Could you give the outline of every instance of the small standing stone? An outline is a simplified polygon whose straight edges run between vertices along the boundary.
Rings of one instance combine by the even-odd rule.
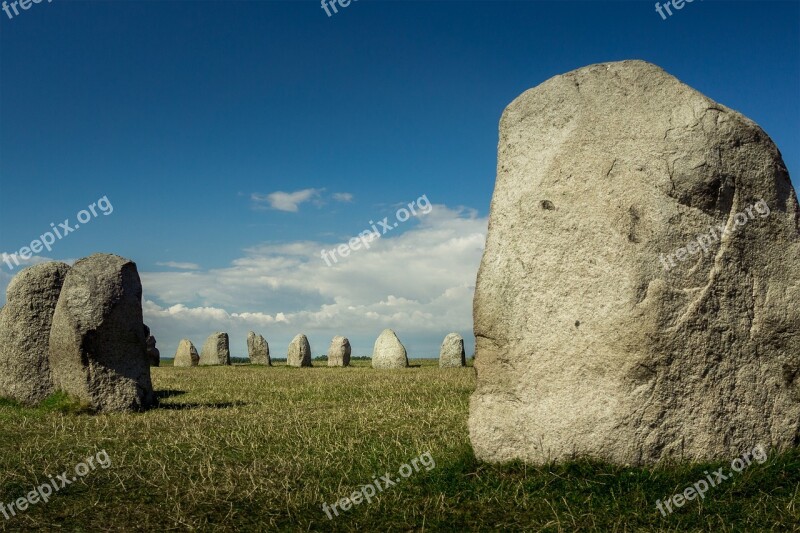
[[[156,347],[156,341],[155,337],[151,335],[150,328],[146,325],[144,325],[146,341],[146,348],[147,352],[148,360],[151,366],[156,367],[160,366],[160,351]]]
[[[201,350],[200,359],[199,363],[201,366],[212,365],[230,365],[229,337],[227,333],[221,332],[215,332],[207,338]]]
[[[251,364],[266,365],[271,367],[271,361],[268,344],[262,335],[259,335],[252,331],[249,331],[247,339],[248,354]]]
[[[346,337],[340,336],[335,336],[332,340],[328,352],[328,367],[337,366],[344,367],[349,366],[351,353],[351,346],[349,341]]]
[[[174,358],[173,366],[178,367],[189,367],[198,366],[200,358],[198,353],[195,347],[191,341],[187,339],[182,339],[179,344]]]
[[[408,367],[407,351],[404,347],[393,330],[389,329],[385,329],[379,336],[375,342],[372,360],[372,367],[378,369],[391,369]]]
[[[445,338],[441,346],[439,364],[440,368],[462,367],[466,366],[466,362],[463,338],[457,333],[450,333]]]
[[[289,346],[287,358],[287,365],[295,367],[311,367],[311,349],[307,337],[302,334],[298,334],[292,341]]]

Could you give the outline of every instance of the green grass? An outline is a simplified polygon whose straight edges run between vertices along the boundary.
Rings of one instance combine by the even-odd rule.
[[[476,380],[472,369],[441,370],[429,359],[420,367],[394,371],[374,371],[367,362],[356,361],[352,368],[329,368],[321,364],[311,369],[248,366],[181,368],[165,366],[151,370],[161,407],[142,413],[88,415],[62,397],[51,398],[47,404],[31,410],[0,400],[0,501],[7,503],[104,448],[112,461],[111,468],[97,470],[7,521],[0,514],[0,529],[12,531],[262,531],[461,531],[465,530],[588,531],[800,531],[800,452],[793,451],[754,465],[664,518],[654,504],[704,477],[703,471],[724,464],[641,468],[623,468],[590,461],[535,467],[520,464],[490,465],[475,461],[467,435],[468,400]],[[391,473],[428,450],[437,464],[431,471],[421,470],[377,496],[329,520],[321,508],[387,472]]]
[[[61,392],[56,392],[43,400],[40,404],[34,407],[30,407],[22,405],[15,401],[5,398],[0,398],[0,408],[10,408],[30,417],[45,416],[51,413],[76,414],[89,414],[95,412],[90,404],[71,397],[65,393]]]

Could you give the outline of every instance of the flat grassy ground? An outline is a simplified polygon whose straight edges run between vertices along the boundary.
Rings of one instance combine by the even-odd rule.
[[[133,531],[199,530],[204,531],[422,531],[504,530],[551,531],[800,531],[800,453],[792,452],[752,466],[709,491],[703,501],[691,501],[666,518],[657,513],[655,501],[677,493],[725,463],[651,469],[623,468],[583,461],[557,466],[529,467],[519,464],[499,466],[479,464],[472,455],[467,432],[468,399],[475,383],[473,368],[441,371],[435,361],[413,361],[422,367],[393,371],[376,371],[360,360],[354,368],[330,369],[321,365],[311,369],[248,366],[152,369],[153,380],[162,406],[144,413],[101,415],[70,412],[58,399],[36,410],[0,402],[0,501],[7,504],[65,470],[70,471],[88,456],[106,449],[112,466],[98,469],[8,520],[0,515],[2,530]],[[373,499],[329,519],[321,509],[387,472],[396,478],[401,466],[429,451],[436,467],[417,471]]]

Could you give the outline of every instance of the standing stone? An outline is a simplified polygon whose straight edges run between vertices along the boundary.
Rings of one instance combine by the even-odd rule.
[[[390,329],[384,329],[375,342],[372,359],[372,367],[378,369],[385,369],[404,368],[408,366],[407,352],[395,333]]]
[[[199,364],[200,366],[231,365],[229,346],[229,338],[227,333],[221,332],[215,332],[208,337],[201,350]]]
[[[178,346],[173,363],[173,366],[178,367],[189,367],[198,366],[200,358],[196,349],[192,342],[187,339],[182,339]]]
[[[96,254],[76,262],[67,275],[54,313],[49,343],[49,360],[54,388],[90,405],[98,411],[115,411],[146,408],[155,402],[146,350],[141,300],[142,288],[136,264],[119,256],[107,254]]]
[[[27,405],[35,405],[53,392],[49,363],[47,355],[53,316],[64,281],[70,266],[57,262],[47,262],[26,268],[13,278],[7,288],[7,303],[0,311],[0,395]]]
[[[146,341],[146,348],[148,359],[151,366],[156,367],[160,366],[160,351],[156,347],[156,341],[155,337],[151,335],[150,328],[146,325],[144,325]]]
[[[445,338],[441,346],[439,362],[440,368],[462,367],[466,366],[466,362],[464,344],[463,338],[457,333],[450,333]]]
[[[251,364],[266,365],[271,367],[271,360],[269,352],[269,347],[267,342],[262,335],[258,335],[251,330],[248,334],[247,340],[248,354]]]
[[[477,388],[471,399],[469,428],[476,457],[489,461],[523,460],[537,464],[585,455],[620,464],[650,464],[667,459],[701,461],[729,460],[761,442],[781,450],[800,443],[800,208],[778,148],[754,122],[697,92],[654,65],[637,60],[589,66],[549,80],[520,96],[506,108],[500,123],[498,174],[490,211],[489,231],[474,295]]]
[[[351,346],[349,341],[346,337],[340,336],[335,336],[332,340],[328,352],[328,366],[331,367],[335,366],[344,367],[349,366],[351,353]]]
[[[311,351],[309,342],[306,336],[302,334],[298,334],[291,342],[288,349],[287,362],[287,366],[300,367],[311,367]]]
[[[146,340],[146,349],[149,362],[151,366],[156,367],[160,366],[160,351],[156,347],[156,341],[155,337],[151,335]]]

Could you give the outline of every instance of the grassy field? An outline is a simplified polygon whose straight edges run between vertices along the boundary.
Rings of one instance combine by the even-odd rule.
[[[104,449],[112,464],[106,469],[98,468],[39,503],[7,520],[0,514],[0,529],[9,531],[54,530],[79,531],[441,531],[486,530],[567,531],[800,531],[800,453],[794,451],[754,465],[664,518],[654,504],[705,477],[703,472],[728,463],[648,469],[617,467],[586,461],[537,468],[516,464],[496,466],[476,462],[467,435],[468,400],[476,382],[473,369],[440,370],[433,360],[413,362],[422,366],[395,371],[374,371],[362,360],[350,368],[295,369],[280,365],[270,368],[250,366],[179,368],[167,366],[153,369],[153,381],[161,401],[160,407],[143,413],[102,415],[70,412],[70,406],[57,399],[38,409],[26,409],[7,403],[0,404],[0,501],[8,504],[65,470],[71,475],[76,464]],[[419,469],[375,497],[329,519],[323,508],[386,473],[397,479],[400,468],[428,451],[436,467]]]

